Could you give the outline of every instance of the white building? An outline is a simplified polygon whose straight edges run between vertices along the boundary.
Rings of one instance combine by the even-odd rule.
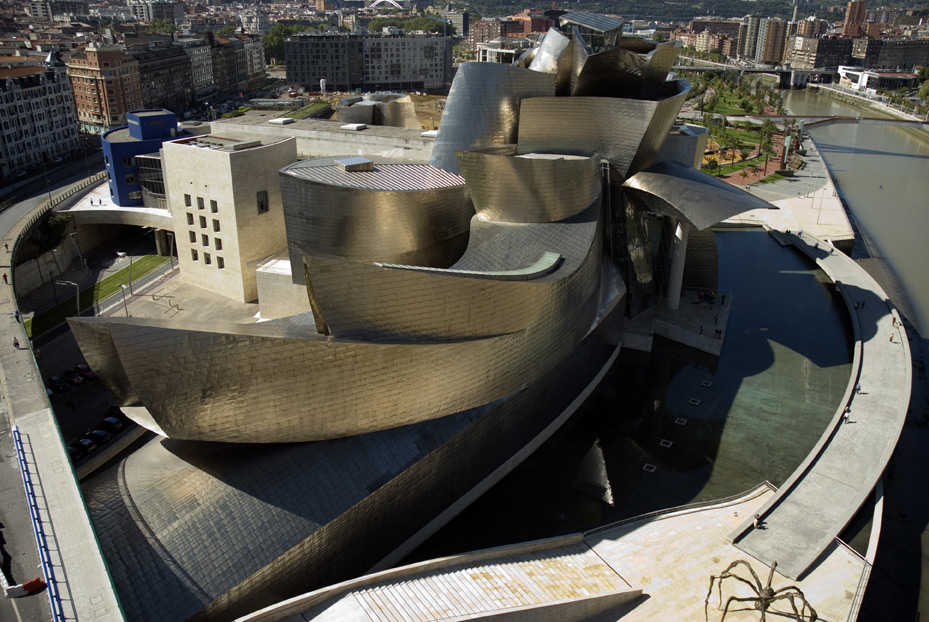
[[[256,271],[260,265],[287,247],[278,170],[297,160],[296,139],[288,138],[264,144],[257,140],[241,140],[205,135],[165,143],[161,154],[166,195],[173,220],[181,277],[186,282],[243,302],[253,301],[258,298]]]
[[[54,70],[51,64],[58,59],[50,53],[48,63],[45,67],[26,66],[0,69],[0,151],[0,178],[5,179],[15,176],[17,172],[38,167],[51,162],[56,158],[76,151],[79,147],[78,127],[75,112],[74,95],[66,73]]]

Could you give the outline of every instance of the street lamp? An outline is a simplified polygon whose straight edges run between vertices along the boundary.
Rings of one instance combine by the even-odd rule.
[[[132,284],[132,267],[133,257],[130,255],[128,255],[130,262],[129,269],[129,287],[130,295],[133,295]],[[125,258],[127,255],[125,252],[117,251],[117,256],[120,258]]]
[[[70,281],[60,281],[56,284],[63,285],[71,285],[75,286],[76,290],[76,294],[75,298],[76,304],[77,314],[78,318],[81,314],[80,303],[80,293],[79,286],[77,283]]]
[[[126,285],[122,284],[120,286],[122,291],[122,295],[126,317],[129,317],[127,304],[126,299],[125,291],[126,289]]]
[[[72,232],[68,234],[68,235],[78,254],[81,265],[86,271],[89,268],[86,265],[79,246],[75,240],[76,232]]]
[[[173,261],[174,259],[174,233],[170,231],[167,232],[168,241],[169,259],[171,263],[171,268],[173,271],[174,265]]]

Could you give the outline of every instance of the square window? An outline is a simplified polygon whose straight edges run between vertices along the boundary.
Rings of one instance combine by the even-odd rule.
[[[217,257],[217,267],[220,269],[224,269],[224,259],[221,257]]]
[[[257,191],[257,201],[258,213],[264,213],[269,211],[268,195],[267,191]]]
[[[204,208],[204,199],[201,197],[197,197],[197,205],[199,210],[203,210]]]
[[[185,206],[189,207],[192,205],[191,200],[191,195],[188,194],[184,194],[184,200]]]
[[[209,246],[209,236],[205,234],[201,234],[201,242],[202,246]]]
[[[198,251],[195,249],[191,249],[191,257],[193,261],[197,261],[198,259]]]
[[[204,259],[204,263],[207,265],[211,265],[211,258],[209,253],[204,252],[203,255]]]
[[[192,231],[189,231],[189,238],[191,243],[196,243],[196,233]]]
[[[212,213],[217,213],[218,211],[218,206],[216,201],[214,200],[210,200],[210,208]]]
[[[219,232],[220,230],[220,225],[219,221],[214,219],[215,220],[212,220],[213,231],[215,232]]]
[[[219,238],[214,238],[214,244],[215,248],[217,251],[222,250],[222,240]]]
[[[201,228],[206,228],[207,225],[206,218],[200,215],[199,219],[199,223]]]
[[[188,225],[193,225],[194,223],[193,215],[191,213],[187,213],[186,215],[187,217],[187,221]]]

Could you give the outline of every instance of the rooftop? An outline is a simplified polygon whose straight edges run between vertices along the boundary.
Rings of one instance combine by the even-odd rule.
[[[462,186],[465,182],[463,177],[426,164],[392,163],[387,159],[373,160],[373,170],[352,172],[345,170],[337,164],[336,158],[324,158],[298,162],[283,169],[282,173],[313,182],[342,187],[371,190],[400,191],[417,191]]]

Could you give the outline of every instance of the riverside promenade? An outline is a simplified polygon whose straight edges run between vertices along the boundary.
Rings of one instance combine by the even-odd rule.
[[[910,398],[912,371],[909,345],[898,313],[883,290],[872,277],[847,256],[820,240],[801,231],[775,235],[806,253],[836,284],[850,313],[854,343],[852,373],[849,384],[832,420],[814,449],[773,498],[760,509],[761,528],[753,528],[751,516],[730,535],[730,539],[738,548],[769,564],[777,560],[779,571],[791,578],[800,578],[807,572],[865,502],[884,471],[902,430]]]
[[[17,430],[22,441],[22,459],[34,490],[34,495],[26,496],[10,437],[6,434],[0,439],[6,459],[0,468],[0,486],[8,551],[11,557],[40,560],[42,564],[32,563],[27,575],[14,576],[14,581],[33,578],[39,572],[49,585],[45,592],[16,601],[17,618],[28,619],[120,621],[124,619],[76,478],[57,425],[35,357],[22,323],[15,321],[13,315],[17,308],[14,282],[0,289],[0,320],[7,344],[0,352],[0,391],[7,416],[2,427]],[[58,189],[48,202],[43,199],[24,201],[0,213],[0,245],[8,256],[2,271],[12,275],[11,262],[21,238],[38,218],[52,207],[78,197],[104,177],[99,175]],[[12,336],[18,340],[20,348],[11,346]],[[30,525],[22,525],[23,517]],[[31,532],[35,539],[25,536]],[[41,554],[35,555],[37,546]]]

